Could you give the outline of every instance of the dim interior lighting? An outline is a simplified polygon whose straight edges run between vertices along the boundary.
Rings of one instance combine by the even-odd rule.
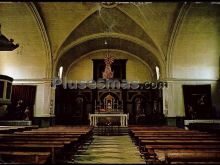
[[[59,69],[58,76],[61,80],[62,77],[63,69],[63,67],[62,65]]]

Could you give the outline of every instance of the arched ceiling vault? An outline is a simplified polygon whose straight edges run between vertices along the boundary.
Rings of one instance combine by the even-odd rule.
[[[115,46],[113,42],[109,44],[109,48],[125,51],[136,55],[145,61],[153,68],[157,65],[160,67],[162,73],[162,77],[167,77],[167,70],[166,60],[171,58],[172,54],[172,48],[175,42],[176,30],[176,23],[179,19],[180,11],[183,5],[182,3],[163,3],[141,4],[136,3],[128,4],[118,4],[111,8],[105,7],[99,3],[80,2],[78,3],[61,3],[57,2],[51,3],[37,2],[36,4],[43,21],[48,32],[49,39],[51,42],[51,50],[54,58],[53,75],[56,75],[57,69],[61,64],[67,66],[78,57],[90,51],[103,49],[102,45],[98,46],[95,42],[102,44],[108,34],[113,36],[109,36],[116,42],[121,43],[123,46]],[[53,10],[59,10],[55,15]],[[125,42],[129,44],[129,46],[124,46]],[[79,53],[74,51],[80,49]],[[73,51],[75,55],[70,55]],[[92,44],[93,46],[88,45],[88,43]],[[90,46],[90,48],[86,48],[86,46]]]
[[[114,38],[103,36],[103,37],[91,39],[74,46],[62,56],[59,59],[56,66],[56,74],[58,71],[60,66],[63,66],[63,73],[65,76],[66,72],[73,62],[82,56],[88,53],[96,50],[107,49],[121,50],[135,55],[145,62],[153,69],[156,65],[160,67],[161,67],[161,65],[157,58],[153,55],[147,49],[140,45],[131,41],[120,38]],[[106,40],[108,44],[104,44],[105,42]]]
[[[172,73],[172,68],[171,61],[173,50],[175,43],[177,37],[180,29],[183,23],[185,17],[190,8],[191,4],[190,2],[186,3],[183,3],[181,4],[179,12],[175,21],[172,26],[172,30],[169,41],[169,44],[167,48],[167,53],[166,57],[167,65],[166,67],[167,71],[166,70],[167,74],[167,77],[171,77]]]
[[[46,53],[45,51],[47,57],[46,60],[46,76],[47,78],[51,78],[52,75],[51,70],[53,69],[52,62],[53,61],[51,50],[51,46],[45,25],[39,12],[37,8],[33,2],[26,2],[25,4],[28,8],[31,14],[34,18],[36,22],[36,24],[37,24],[42,37],[45,49]]]
[[[75,29],[70,34],[66,39],[62,45],[60,50],[58,58],[55,63],[56,67],[55,74],[56,74],[60,66],[64,66],[64,74],[70,65],[78,58],[91,51],[103,49],[108,48],[104,44],[105,41],[109,40],[107,45],[109,49],[113,49],[125,51],[135,55],[139,57],[144,61],[148,63],[150,67],[154,70],[155,66],[163,67],[164,60],[162,59],[159,51],[156,45],[147,33],[133,20],[124,13],[117,8],[101,8],[89,16]],[[92,36],[95,38],[88,38],[88,36]],[[140,41],[138,43],[134,41]],[[86,40],[83,39],[86,38]]]
[[[150,80],[156,80],[157,76],[156,78],[156,74],[154,70],[152,70],[152,68],[147,64],[149,63],[147,63],[138,57],[136,56],[138,55],[131,54],[131,53],[120,50],[106,49],[99,49],[101,50],[97,50],[90,52],[89,53],[82,56],[76,60],[70,65],[65,74],[65,75],[62,76],[67,77],[68,77],[68,75],[74,65],[83,58],[84,58],[91,55],[95,53],[101,52],[105,52],[105,54],[108,50],[110,53],[113,52],[117,53],[117,52],[121,53],[126,54],[135,58],[141,62],[148,68],[150,75]]]
[[[109,38],[108,40],[112,40],[110,38],[116,38],[130,41],[138,45],[140,45],[146,49],[148,53],[148,55],[154,55],[158,60],[161,67],[161,69],[164,64],[164,62],[160,55],[157,54],[157,50],[149,44],[139,39],[128,35],[116,33],[107,33],[109,34],[103,33],[97,33],[99,34],[95,34],[87,36],[80,38],[77,40],[71,43],[65,47],[64,47],[60,53],[60,57],[62,57],[64,55],[71,49],[75,46],[84,42],[89,41],[87,40],[92,40],[105,37],[105,38]],[[57,65],[57,62],[59,61],[55,61],[55,65]],[[109,43],[107,44],[111,44],[113,43]]]

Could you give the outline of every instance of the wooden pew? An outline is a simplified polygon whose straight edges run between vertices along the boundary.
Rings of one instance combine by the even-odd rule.
[[[135,134],[134,137],[220,137],[218,136],[217,136],[209,134],[177,134],[174,133],[170,134]]]
[[[16,150],[25,150],[30,147],[30,148],[34,147],[38,149],[46,148],[50,150],[51,150],[52,156],[52,163],[54,160],[54,147],[58,147],[63,148],[65,144],[69,144],[75,140],[76,141],[79,139],[77,138],[64,138],[60,136],[57,137],[54,133],[54,135],[52,139],[50,138],[46,139],[41,137],[33,137],[31,134],[32,138],[28,137],[24,138],[25,137],[20,135],[22,134],[15,134],[11,135],[8,135],[0,138],[0,141],[5,143],[4,144],[8,147],[12,145],[17,147],[13,149]],[[62,144],[62,146],[56,146],[59,145]],[[6,146],[2,146],[0,147],[4,147]],[[49,144],[51,146],[48,146]],[[16,137],[19,136],[21,137]],[[26,134],[25,136],[27,136]],[[47,146],[45,146],[46,144]]]
[[[34,125],[32,126],[0,126],[0,133],[12,133],[17,131],[21,131],[30,130],[38,128],[38,126]]]
[[[158,136],[156,135],[161,136],[163,135],[166,136],[172,135],[171,136],[175,135],[178,136],[183,136],[181,135],[186,136],[197,136],[195,135],[204,136],[210,136],[210,134],[203,132],[204,133],[196,132],[161,132],[157,131],[159,132],[134,132],[130,133],[131,138],[132,137],[141,136]]]
[[[28,151],[45,152],[50,152],[51,156],[51,162],[54,163],[55,161],[55,153],[61,150],[64,146],[64,144],[50,144],[34,143],[30,144],[32,143],[25,144],[25,143],[16,144],[8,143],[3,143],[5,144],[0,144],[0,151],[16,151],[14,152],[21,151]]]
[[[220,151],[212,151],[214,152],[206,151],[196,151],[179,152],[180,151],[174,152],[167,152],[165,153],[160,151],[156,151],[157,156],[159,161],[169,163],[167,164],[171,164],[171,162],[205,162],[220,162]]]
[[[12,137],[17,138],[23,138],[21,139],[28,138],[41,138],[39,139],[45,138],[49,139],[53,138],[51,139],[56,138],[78,138],[82,136],[81,134],[72,134],[74,135],[70,134],[71,135],[65,134],[66,135],[58,134],[44,134],[42,137],[42,134],[0,134],[0,138],[8,138]]]
[[[19,156],[19,151],[24,153],[25,151],[28,156],[28,152],[49,152],[51,156],[51,162],[54,163],[55,159],[55,154],[56,152],[60,152],[66,148],[66,147],[70,147],[72,145],[77,146],[79,141],[83,139],[92,135],[92,133],[93,127],[72,127],[58,126],[60,127],[39,128],[34,130],[30,130],[21,132],[16,132],[12,134],[0,134],[0,151],[9,154],[10,152],[14,152],[13,153],[16,158],[16,152]]]
[[[140,136],[142,137],[137,137],[139,141],[140,140],[220,140],[220,137],[216,137],[212,136],[208,137],[204,137],[196,136],[192,137],[188,136],[189,137],[180,136],[176,136],[170,137],[171,136],[160,137],[154,137],[150,136],[152,137],[148,137]]]
[[[168,150],[174,150],[172,151],[179,150],[196,150],[200,151],[202,150],[206,150],[213,151],[211,150],[217,151],[215,150],[220,150],[220,145],[198,145],[194,144],[196,145],[145,145],[146,152],[143,154],[146,154],[146,156],[153,156],[151,155],[155,156],[156,155],[155,150],[158,150],[166,152]]]
[[[41,152],[25,151],[0,151],[0,155],[3,160],[10,160],[10,163],[20,163],[24,164],[24,162],[28,164],[45,164],[50,155],[50,152]]]
[[[204,132],[185,130],[180,129],[176,128],[158,127],[152,127],[148,128],[144,127],[129,127],[130,134],[133,139],[137,142],[139,142],[139,147],[142,154],[145,154],[146,158],[155,157],[153,158],[157,157],[161,160],[165,160],[162,162],[175,163],[197,162],[202,163],[209,161],[213,162],[220,162],[218,157],[220,153],[220,137],[216,135],[210,134]]]
[[[176,144],[174,145],[183,144],[196,144],[211,145],[211,144],[216,145],[220,145],[220,140],[195,140],[191,139],[193,140],[182,141],[184,140],[142,140],[140,141],[141,145],[154,145],[156,144],[161,145]]]

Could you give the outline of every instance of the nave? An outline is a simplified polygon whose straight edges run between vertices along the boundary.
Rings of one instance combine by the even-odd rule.
[[[185,130],[180,128],[167,126],[129,126],[128,131],[128,135],[114,136],[109,135],[107,136],[98,136],[93,132],[95,128],[88,126],[57,126],[59,125],[45,128],[37,128],[34,126],[30,131],[30,127],[26,130],[15,130],[15,132],[1,132],[0,139],[0,157],[1,164],[15,164],[13,163],[24,164],[28,163],[35,164],[56,164],[60,163],[69,164],[111,164],[115,163],[120,164],[186,164],[220,164],[220,139],[219,135],[196,131],[194,130]],[[0,128],[0,129],[6,130],[6,128]]]
[[[116,164],[146,164],[144,159],[140,157],[140,153],[137,148],[128,135],[124,135],[120,136],[94,136],[94,139],[92,143],[84,150],[83,150],[74,156],[74,163],[81,164],[109,164],[107,163]]]

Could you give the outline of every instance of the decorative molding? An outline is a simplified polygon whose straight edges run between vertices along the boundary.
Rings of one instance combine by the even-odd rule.
[[[45,26],[38,10],[33,2],[25,2],[26,6],[30,9],[30,11],[35,19],[38,26],[41,34],[42,36],[43,42],[45,47],[47,59],[46,64],[46,76],[47,78],[51,78],[52,74],[52,66],[53,68],[52,59],[53,59],[52,56],[51,48],[49,39]]]
[[[13,84],[14,85],[22,85],[25,84],[23,85],[31,84],[35,85],[40,84],[51,84],[52,83],[52,79],[43,78],[41,79],[14,79]]]
[[[178,14],[174,24],[173,25],[172,29],[171,32],[172,30],[170,37],[168,46],[167,51],[166,57],[167,65],[166,69],[167,75],[167,77],[171,77],[172,75],[172,58],[173,50],[175,45],[176,39],[178,35],[184,21],[184,19],[189,10],[189,9],[191,5],[191,3],[189,2],[183,2],[181,6]]]
[[[194,82],[205,81],[219,81],[219,79],[191,79],[177,78],[169,78],[165,79],[161,79],[161,81],[173,82],[178,81],[190,81]]]
[[[115,2],[102,2],[100,3],[101,7],[108,8],[113,8],[117,6],[119,4]]]
[[[45,118],[50,118],[55,117],[55,115],[47,114],[34,114],[34,118],[42,118],[40,117]]]

